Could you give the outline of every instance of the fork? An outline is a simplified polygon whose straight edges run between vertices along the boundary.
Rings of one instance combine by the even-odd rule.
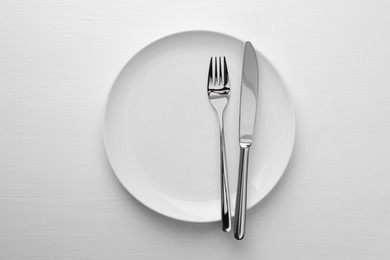
[[[225,57],[223,57],[223,64],[221,57],[211,57],[209,67],[207,88],[209,100],[211,104],[214,108],[217,114],[219,122],[220,138],[220,167],[221,189],[221,208],[222,230],[228,233],[231,229],[230,197],[227,170],[226,154],[224,132],[224,121],[223,117],[225,108],[229,101],[230,95],[230,87],[229,76]]]

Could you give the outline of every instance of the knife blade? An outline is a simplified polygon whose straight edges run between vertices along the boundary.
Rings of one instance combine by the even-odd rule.
[[[248,40],[244,45],[243,60],[241,84],[240,108],[239,119],[239,134],[240,152],[239,175],[236,202],[235,214],[236,218],[235,225],[235,239],[242,240],[245,234],[247,202],[247,185],[248,173],[249,151],[253,141],[253,136],[255,127],[257,107],[258,85],[259,78],[258,75],[258,65],[256,53],[251,43]]]

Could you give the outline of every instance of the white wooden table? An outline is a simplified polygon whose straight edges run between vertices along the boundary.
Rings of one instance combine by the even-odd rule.
[[[298,259],[390,259],[390,1],[303,1],[278,0],[274,1],[173,1],[114,1],[2,0],[0,4],[0,259]],[[133,199],[116,179],[106,158],[102,135],[103,116],[106,99],[115,78],[128,59],[146,44],[171,33],[196,29],[218,31],[249,40],[273,62],[288,83],[295,105],[297,120],[297,133],[294,153],[285,175],[272,193],[249,213],[246,239],[239,242],[219,231],[219,223],[193,224],[172,220],[154,213]]]

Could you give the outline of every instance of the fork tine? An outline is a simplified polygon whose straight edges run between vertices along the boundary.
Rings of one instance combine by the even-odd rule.
[[[214,81],[215,79],[214,85],[218,86],[218,61],[217,57],[214,57]]]
[[[218,82],[219,85],[223,85],[222,76],[222,66],[221,57],[219,57],[219,64],[218,68],[219,67]]]
[[[224,72],[223,70],[224,80],[223,85],[226,86],[228,84],[229,80],[229,76],[228,71],[227,64],[225,56],[224,57]]]
[[[211,84],[213,84],[213,65],[212,67],[213,63],[213,56],[212,58],[211,56],[209,65],[208,78],[208,87]]]
[[[223,60],[221,56],[221,60],[220,64],[221,62],[221,68],[222,66],[221,71],[221,85],[224,86],[225,86],[225,69],[226,63],[225,65],[224,58]]]

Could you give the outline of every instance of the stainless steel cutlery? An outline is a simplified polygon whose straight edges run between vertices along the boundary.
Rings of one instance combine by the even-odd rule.
[[[246,42],[244,48],[242,73],[239,121],[239,133],[240,155],[238,184],[235,211],[235,238],[240,240],[244,237],[246,220],[247,198],[247,185],[248,173],[249,151],[252,144],[254,131],[257,107],[258,79],[258,65],[255,50],[250,42]]]
[[[220,167],[221,189],[221,208],[222,230],[228,233],[231,229],[231,222],[230,197],[227,172],[226,153],[224,133],[224,110],[229,101],[230,95],[230,87],[228,70],[225,57],[223,57],[223,62],[221,57],[211,57],[209,67],[207,87],[209,101],[214,108],[217,114],[219,122],[220,138]]]
[[[235,228],[234,237],[239,240],[243,239],[245,233],[247,202],[247,185],[248,173],[249,151],[253,141],[253,135],[254,131],[257,107],[258,80],[258,64],[255,50],[250,42],[245,42],[243,56],[243,60],[241,81],[239,123],[239,139],[240,151],[239,172],[235,212]],[[224,110],[229,101],[230,95],[230,84],[226,58],[216,57],[211,57],[209,66],[207,87],[209,100],[218,115],[220,134],[220,156],[221,190],[221,209],[222,229],[227,232],[231,230],[230,197],[227,172],[226,152],[224,136]]]

